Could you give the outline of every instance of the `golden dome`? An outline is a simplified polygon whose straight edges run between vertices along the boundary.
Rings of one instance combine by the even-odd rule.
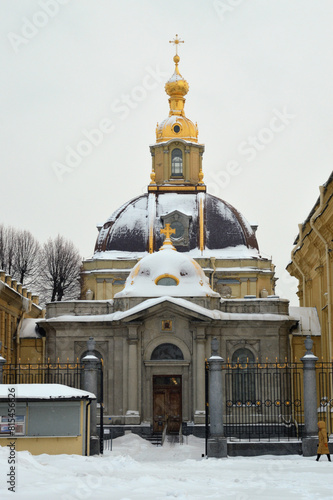
[[[177,53],[173,59],[175,63],[175,69],[173,74],[165,85],[165,91],[170,96],[169,101],[170,110],[168,118],[157,125],[156,130],[156,143],[165,142],[177,138],[197,143],[198,141],[198,126],[185,116],[184,106],[185,104],[185,100],[184,96],[189,92],[189,84],[180,73],[178,66],[180,59],[179,55]]]
[[[178,115],[172,115],[157,125],[156,130],[156,143],[165,142],[177,138],[196,143],[198,142],[198,129],[197,124],[195,124],[189,119],[184,116]]]
[[[187,94],[189,90],[189,86],[188,82],[184,79],[180,73],[178,67],[178,63],[180,58],[177,54],[174,58],[175,66],[175,70],[173,74],[170,78],[165,85],[165,91],[170,97],[175,96],[183,96]]]

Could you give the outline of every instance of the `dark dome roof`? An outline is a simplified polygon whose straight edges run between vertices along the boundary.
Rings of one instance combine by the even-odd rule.
[[[224,201],[214,196],[204,193],[152,193],[142,195],[129,201],[112,214],[102,227],[99,233],[94,252],[116,251],[137,252],[148,252],[149,238],[149,227],[153,227],[154,251],[158,251],[164,240],[159,231],[164,225],[163,218],[173,213],[178,213],[177,217],[184,218],[188,221],[188,232],[186,240],[178,242],[177,250],[185,252],[199,248],[199,215],[200,199],[203,199],[204,227],[204,240],[205,249],[224,249],[230,247],[244,246],[258,250],[258,244],[253,229],[240,213],[233,207]]]

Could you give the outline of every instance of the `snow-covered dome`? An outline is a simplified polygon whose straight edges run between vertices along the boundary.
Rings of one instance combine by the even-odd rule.
[[[183,297],[206,296],[217,297],[220,295],[211,289],[209,282],[202,269],[192,258],[180,253],[171,245],[171,241],[167,238],[159,251],[148,255],[140,260],[133,268],[126,281],[125,288],[114,297],[155,297],[164,296]]]
[[[95,251],[102,258],[102,253],[112,251],[138,253],[148,252],[149,246],[149,239],[152,238],[154,251],[158,250],[163,241],[160,231],[166,223],[170,221],[171,227],[177,228],[177,234],[170,237],[178,252],[188,252],[198,250],[200,235],[200,204],[202,204],[204,219],[203,229],[204,235],[204,249],[217,250],[237,248],[249,249],[253,255],[258,254],[258,245],[254,230],[246,220],[236,209],[226,202],[214,196],[204,193],[148,193],[131,200],[114,212],[101,228],[96,242]]]

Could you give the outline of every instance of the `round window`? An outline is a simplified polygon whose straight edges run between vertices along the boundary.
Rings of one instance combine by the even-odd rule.
[[[179,239],[183,237],[185,229],[182,223],[178,221],[173,221],[170,225],[172,229],[175,229],[176,231],[175,233],[171,235],[171,239]]]
[[[174,124],[173,131],[178,134],[180,131],[181,130],[179,125],[177,123],[175,126]]]

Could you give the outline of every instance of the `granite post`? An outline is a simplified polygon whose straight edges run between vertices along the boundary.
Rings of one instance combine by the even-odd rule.
[[[313,456],[317,454],[318,434],[318,428],[317,424],[318,420],[317,413],[317,398],[316,375],[316,370],[315,365],[318,358],[313,354],[312,350],[313,342],[309,334],[305,340],[306,353],[301,359],[303,366],[303,377],[304,399],[304,433],[302,441],[302,446],[303,456]]]
[[[208,438],[207,449],[207,457],[221,458],[227,456],[227,441],[224,436],[223,421],[223,401],[222,366],[224,362],[223,358],[218,353],[219,341],[214,337],[211,342],[212,354],[208,360],[209,368],[209,403],[210,425],[210,437]]]
[[[82,389],[93,394],[97,397],[98,391],[98,381],[100,366],[100,361],[94,353],[95,341],[91,336],[87,342],[88,351],[82,360],[83,365],[82,384]],[[99,454],[99,439],[97,431],[97,399],[91,401],[90,410],[90,455],[95,455]]]

